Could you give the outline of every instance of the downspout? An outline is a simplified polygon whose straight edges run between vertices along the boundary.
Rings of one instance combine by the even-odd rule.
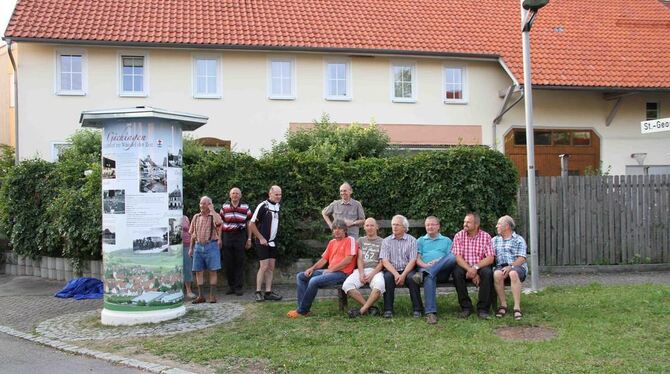
[[[8,54],[13,68],[14,74],[14,114],[15,145],[15,164],[18,165],[19,163],[19,116],[18,85],[18,72],[16,62],[14,56],[12,52],[12,39],[7,39]]]

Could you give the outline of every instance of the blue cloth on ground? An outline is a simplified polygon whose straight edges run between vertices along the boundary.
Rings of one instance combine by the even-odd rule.
[[[83,278],[75,278],[70,280],[65,287],[54,295],[55,297],[64,298],[68,298],[72,297],[76,300],[89,299],[102,299],[104,293],[103,282],[95,278],[81,277]]]

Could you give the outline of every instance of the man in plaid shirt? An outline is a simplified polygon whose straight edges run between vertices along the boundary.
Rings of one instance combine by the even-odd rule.
[[[468,293],[466,283],[470,279],[479,289],[477,308],[479,318],[488,319],[491,302],[493,279],[491,266],[494,262],[495,256],[491,242],[491,236],[480,229],[480,216],[476,213],[472,212],[467,214],[464,220],[463,229],[454,236],[452,252],[456,257],[457,265],[452,273],[461,309],[459,318],[466,318],[472,313],[473,305]]]

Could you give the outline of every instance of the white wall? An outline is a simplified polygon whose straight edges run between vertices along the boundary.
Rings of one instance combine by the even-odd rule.
[[[485,142],[491,142],[490,123],[502,102],[496,93],[512,82],[495,61],[451,60],[467,66],[469,81],[469,104],[443,104],[442,86],[444,59],[398,59],[417,62],[417,103],[392,103],[390,97],[391,82],[390,61],[396,59],[384,57],[351,57],[353,97],[352,101],[325,101],[324,96],[324,54],[279,54],[260,52],[208,52],[221,55],[223,68],[223,99],[193,99],[191,86],[192,56],[199,51],[157,49],[137,49],[149,53],[149,95],[145,98],[118,97],[118,48],[84,47],[88,57],[88,92],[86,96],[59,96],[54,94],[55,50],[60,47],[42,44],[22,44],[21,74],[20,78],[21,156],[25,158],[37,154],[48,159],[50,152],[50,142],[63,140],[79,128],[78,121],[81,111],[146,105],[210,116],[209,123],[193,134],[198,137],[209,136],[231,140],[234,149],[259,154],[261,149],[270,147],[272,139],[282,139],[290,123],[309,123],[328,112],[332,121],[343,123],[355,122],[364,123],[447,125],[481,125]],[[292,56],[296,59],[297,95],[296,100],[268,100],[267,95],[267,65],[269,56]]]

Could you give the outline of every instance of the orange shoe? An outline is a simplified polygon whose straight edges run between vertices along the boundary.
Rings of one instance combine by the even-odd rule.
[[[310,316],[311,314],[312,313],[308,312],[304,314],[299,313],[297,310],[292,310],[287,313],[287,317],[291,318],[295,318],[306,317]]]

